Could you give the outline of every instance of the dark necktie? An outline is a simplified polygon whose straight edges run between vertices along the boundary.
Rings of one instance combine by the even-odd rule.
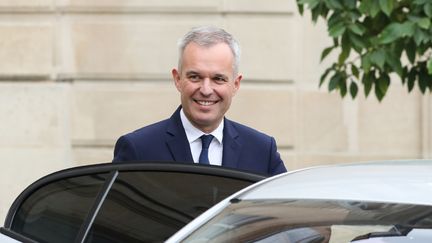
[[[208,156],[209,146],[213,138],[213,135],[203,135],[199,138],[201,138],[202,144],[202,148],[201,153],[199,157],[199,163],[204,164],[209,164],[209,160]]]

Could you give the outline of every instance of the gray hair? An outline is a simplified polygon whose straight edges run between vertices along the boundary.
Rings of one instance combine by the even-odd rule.
[[[230,48],[233,54],[234,59],[233,66],[234,76],[238,75],[240,60],[240,47],[238,42],[234,38],[231,34],[220,28],[212,26],[202,26],[193,28],[181,39],[178,41],[179,55],[178,66],[180,73],[182,68],[182,60],[184,51],[187,45],[192,42],[197,44],[201,46],[208,47],[221,43],[226,43]]]

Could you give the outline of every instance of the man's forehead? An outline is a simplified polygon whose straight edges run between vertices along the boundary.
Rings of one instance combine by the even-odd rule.
[[[234,65],[234,57],[229,46],[225,43],[220,43],[210,46],[201,46],[195,43],[189,43],[184,51],[183,56],[181,60],[181,72],[184,73],[188,72],[192,72],[203,75],[218,75],[231,76],[231,73],[233,73]]]
[[[189,42],[185,47],[183,51],[183,54],[192,50],[201,50],[205,51],[218,50],[219,52],[222,50],[230,53],[231,54],[230,56],[234,57],[234,54],[228,44],[224,42],[220,42],[212,44],[206,45],[201,45],[197,43],[193,42]]]

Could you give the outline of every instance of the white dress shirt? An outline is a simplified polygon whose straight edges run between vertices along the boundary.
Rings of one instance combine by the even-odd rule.
[[[184,113],[183,109],[181,109],[180,114],[181,120],[190,146],[193,159],[195,163],[199,163],[199,158],[202,148],[202,143],[200,137],[205,134],[208,135],[200,130],[194,126],[192,124],[188,119]],[[213,165],[217,165],[221,166],[222,164],[223,145],[222,144],[224,123],[223,120],[216,129],[209,134],[213,135],[214,137],[211,142],[209,147],[209,151],[208,155],[210,164]]]

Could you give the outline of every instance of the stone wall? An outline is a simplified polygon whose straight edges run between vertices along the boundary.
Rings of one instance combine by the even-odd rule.
[[[392,80],[392,86],[385,100],[381,104],[372,96],[366,99],[361,95],[355,102],[349,98],[341,99],[336,93],[328,94],[325,88],[318,89],[318,78],[327,65],[319,63],[320,51],[329,44],[324,24],[312,25],[309,17],[299,17],[294,1],[280,0],[267,1],[261,0],[184,0],[149,1],[128,0],[1,0],[0,8],[0,158],[3,168],[0,172],[0,219],[4,217],[13,199],[31,182],[51,172],[73,166],[111,161],[113,145],[120,135],[169,116],[179,104],[179,97],[170,77],[170,71],[177,63],[177,40],[193,26],[210,24],[223,27],[236,36],[242,46],[242,58],[241,71],[244,77],[240,90],[227,117],[254,127],[275,137],[286,166],[291,170],[314,165],[395,158],[400,159],[432,157],[432,99],[415,92],[408,94],[397,79]]]

